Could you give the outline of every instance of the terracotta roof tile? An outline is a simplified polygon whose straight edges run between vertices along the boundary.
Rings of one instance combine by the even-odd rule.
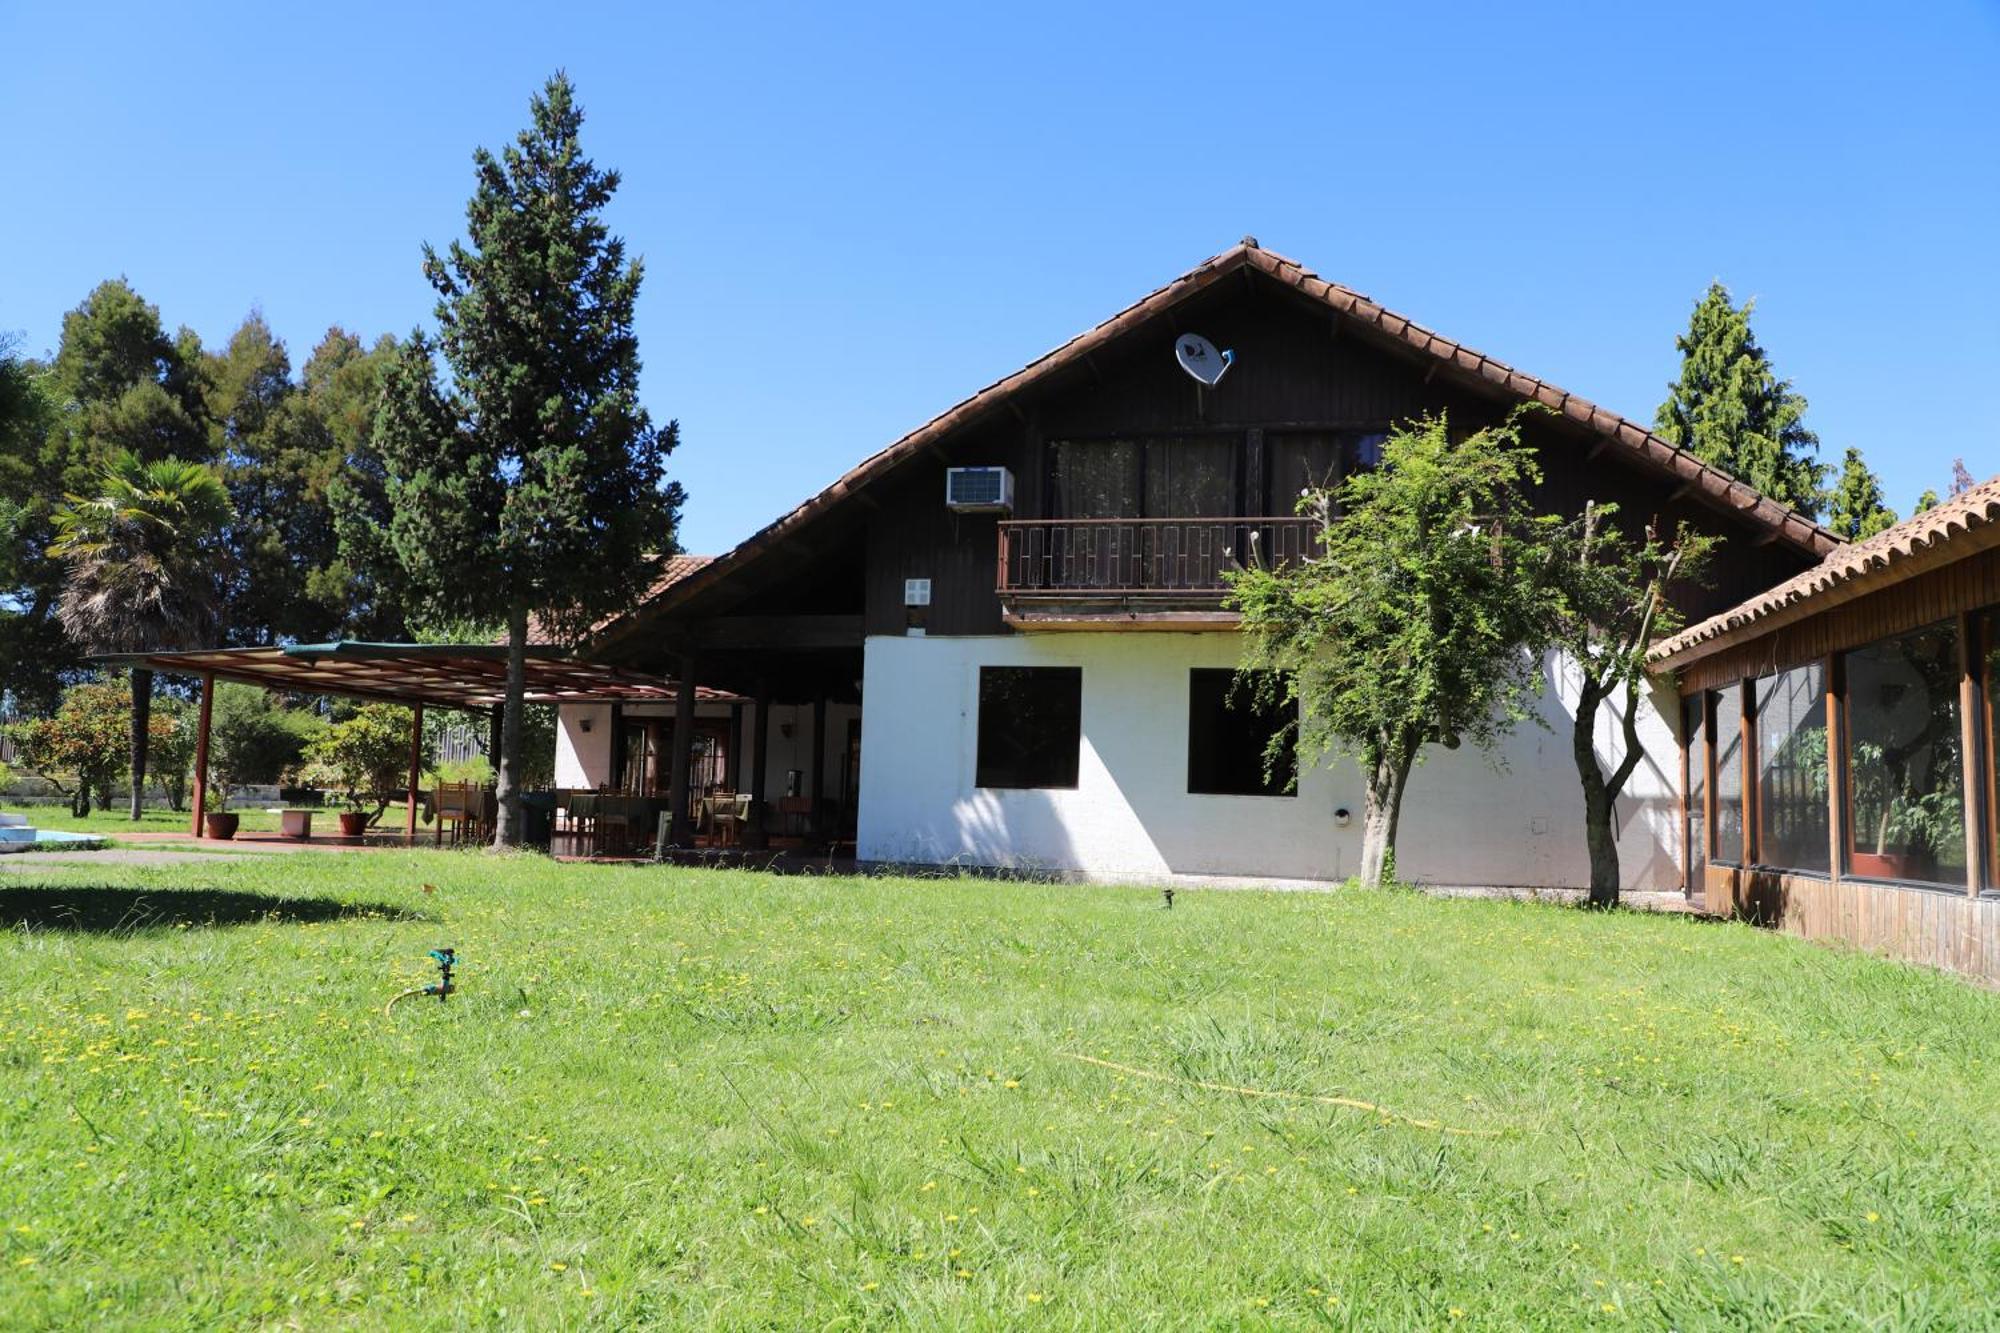
[[[1648,656],[1655,669],[1672,669],[1713,653],[1751,633],[1765,633],[1858,595],[1888,587],[1973,553],[1947,545],[1972,539],[1980,550],[2000,543],[2000,477],[1996,477],[1863,541],[1839,547],[1815,566],[1753,598],[1655,644]]]

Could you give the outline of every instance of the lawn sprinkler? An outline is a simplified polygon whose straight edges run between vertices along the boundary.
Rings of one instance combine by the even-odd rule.
[[[440,1003],[444,1003],[455,989],[453,972],[456,965],[455,949],[448,946],[443,948],[430,950],[428,955],[438,964],[439,980],[429,985],[411,988],[393,997],[383,1008],[386,1015],[399,1000],[418,995],[429,996],[435,995]]]

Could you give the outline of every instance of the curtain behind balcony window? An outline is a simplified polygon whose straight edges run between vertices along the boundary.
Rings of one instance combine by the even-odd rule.
[[[1229,517],[1239,514],[1236,492],[1235,443],[1232,438],[1186,438],[1149,441],[1145,448],[1144,513],[1151,518],[1196,518]]]
[[[1105,441],[1051,441],[1050,518],[1186,518],[1231,517],[1240,512],[1237,500],[1236,438],[1224,436]]]
[[[1311,489],[1336,489],[1343,478],[1343,440],[1340,434],[1328,432],[1284,432],[1267,436],[1270,478],[1269,513],[1282,516],[1294,513],[1302,492]]]
[[[1142,517],[1142,445],[1136,441],[1054,441],[1049,446],[1051,462],[1050,518],[1133,518]]]

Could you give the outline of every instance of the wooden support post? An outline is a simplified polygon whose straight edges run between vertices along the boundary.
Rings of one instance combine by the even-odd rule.
[[[1748,868],[1757,863],[1758,853],[1755,819],[1755,679],[1745,679],[1738,684],[1740,729],[1739,762],[1741,781],[1740,803],[1742,828],[1741,847],[1741,868],[1747,880]]]
[[[607,739],[608,771],[603,785],[609,790],[618,791],[624,788],[626,760],[626,746],[622,702],[615,701],[609,705],[608,725],[610,733]]]
[[[490,711],[489,718],[487,757],[490,766],[497,776],[503,742],[503,735],[505,715],[505,703],[501,702],[493,705]]]
[[[695,713],[697,660],[691,653],[682,657],[677,685],[669,795],[671,816],[671,843],[684,848],[692,843],[692,829],[690,819],[690,776]]]
[[[755,696],[750,757],[750,798],[744,834],[744,846],[761,849],[768,846],[766,787],[769,740],[769,723],[773,697],[767,683],[759,682]]]
[[[1704,843],[1703,852],[1704,880],[1702,888],[1704,903],[1707,904],[1707,886],[1717,847],[1717,828],[1718,802],[1716,786],[1716,756],[1715,693],[1703,690],[1701,711],[1704,742],[1703,750],[1704,776]]]
[[[725,760],[724,786],[732,793],[741,793],[742,769],[741,758],[744,717],[744,706],[740,701],[730,705],[730,723],[726,745]]]
[[[1984,883],[1983,860],[1986,840],[1983,834],[1984,816],[1979,758],[1981,747],[1979,723],[1980,699],[1977,646],[1975,642],[1975,625],[1970,612],[1960,612],[1957,621],[1959,653],[1959,701],[1967,890],[1968,896],[1977,898]]]
[[[207,798],[210,738],[215,679],[212,673],[203,673],[199,710],[192,809],[191,834],[198,838],[203,834]]]
[[[826,803],[824,798],[826,747],[827,701],[823,692],[814,699],[811,772],[809,790],[811,797],[810,825],[815,842],[824,840],[827,816]]]
[[[1829,654],[1824,660],[1824,668],[1829,818],[1829,876],[1832,883],[1838,886],[1844,873],[1845,852],[1847,841],[1847,815],[1844,780],[1847,721],[1844,709],[1845,688],[1844,675],[1844,659],[1838,654]]]
[[[646,748],[646,759],[641,769],[640,783],[642,794],[657,795],[660,789],[661,767],[661,753],[663,746],[663,720],[658,718],[648,718],[645,724]]]
[[[412,713],[406,795],[405,837],[408,842],[414,843],[417,826],[421,776],[424,705],[419,702],[412,706]]]

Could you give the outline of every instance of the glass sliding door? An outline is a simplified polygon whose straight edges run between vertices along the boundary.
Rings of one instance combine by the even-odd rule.
[[[1744,761],[1742,698],[1741,688],[1733,685],[1712,694],[1715,761],[1714,768],[1715,805],[1714,854],[1716,860],[1733,864],[1742,864],[1745,850],[1745,832],[1743,819]]]
[[[1708,832],[1706,804],[1708,788],[1709,746],[1706,723],[1706,696],[1700,694],[1682,700],[1685,772],[1684,781],[1687,815],[1685,831],[1686,839],[1684,863],[1687,868],[1687,888],[1690,893],[1702,893],[1708,858]]]
[[[1831,860],[1829,819],[1826,703],[1824,669],[1815,663],[1763,677],[1755,683],[1757,798],[1754,805],[1758,822],[1757,857],[1760,865],[1827,874]]]
[[[1851,651],[1845,655],[1848,732],[1848,871],[1857,877],[1932,883],[1962,888],[1966,882],[1962,734],[1960,728],[1958,634],[1954,624],[1941,624]]]

